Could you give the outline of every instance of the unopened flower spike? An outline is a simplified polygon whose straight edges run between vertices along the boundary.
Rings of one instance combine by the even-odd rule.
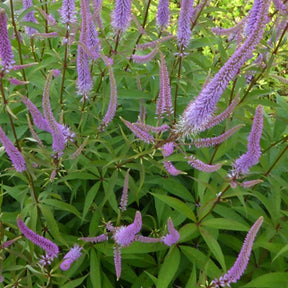
[[[98,243],[103,242],[108,240],[108,235],[106,234],[101,234],[101,235],[93,237],[83,237],[78,239],[83,241],[87,242]]]
[[[249,231],[246,237],[240,252],[237,258],[237,259],[232,267],[225,275],[220,277],[219,279],[215,279],[213,282],[215,286],[215,288],[222,287],[226,287],[226,286],[230,287],[230,283],[235,283],[239,280],[246,269],[246,268],[248,264],[253,245],[256,236],[263,222],[264,218],[261,216],[254,224]]]
[[[207,164],[198,159],[196,159],[192,154],[188,159],[188,164],[192,166],[194,168],[201,171],[206,172],[214,172],[220,169],[222,164],[218,163],[214,165]]]
[[[48,257],[52,260],[56,257],[58,256],[59,250],[58,246],[50,240],[44,237],[37,234],[28,228],[25,224],[21,219],[19,215],[17,218],[17,224],[19,229],[25,237],[36,245],[40,247],[44,250],[46,251]]]
[[[61,270],[65,271],[69,269],[72,263],[76,261],[81,255],[82,253],[81,254],[82,247],[79,247],[81,246],[75,244],[64,257],[62,262],[60,266]]]
[[[163,163],[164,167],[169,174],[173,176],[176,176],[180,174],[183,174],[183,172],[175,167],[172,163],[171,161],[164,160]]]
[[[1,64],[4,70],[9,70],[14,62],[14,56],[12,50],[11,44],[9,39],[7,27],[7,17],[6,13],[4,9],[0,8],[0,40],[1,38],[0,45],[0,52]]]
[[[260,104],[256,109],[252,127],[249,135],[247,147],[247,153],[244,154],[239,158],[235,161],[234,167],[233,171],[236,176],[236,178],[241,174],[245,174],[250,170],[248,169],[258,163],[261,155],[261,151],[260,142],[261,137],[263,128],[263,108]]]
[[[254,5],[258,6],[256,20],[253,29],[245,41],[243,45],[236,49],[234,53],[214,77],[195,99],[190,102],[184,111],[179,121],[176,125],[176,133],[182,135],[183,138],[188,137],[198,132],[206,129],[206,125],[212,117],[219,99],[229,83],[238,73],[243,64],[251,57],[253,51],[261,39],[263,34],[267,16],[270,4],[270,0],[255,0]]]
[[[4,147],[6,152],[8,155],[14,167],[17,172],[24,172],[26,169],[26,164],[24,159],[21,153],[20,152],[13,144],[7,136],[1,127],[0,128],[0,140]]]
[[[170,246],[177,243],[178,242],[180,238],[180,234],[179,233],[175,228],[173,224],[173,222],[171,218],[168,218],[167,224],[168,228],[168,234],[165,236],[164,236],[162,240],[165,245]]]

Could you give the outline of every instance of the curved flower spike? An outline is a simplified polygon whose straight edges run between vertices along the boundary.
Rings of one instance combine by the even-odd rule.
[[[178,242],[180,237],[180,236],[179,232],[175,229],[171,218],[168,218],[168,223],[167,221],[168,229],[168,234],[165,236],[164,236],[162,240],[165,245],[170,246]]]
[[[230,283],[236,283],[240,278],[244,272],[246,268],[249,261],[250,256],[255,238],[263,222],[264,218],[261,216],[254,224],[251,228],[246,237],[244,243],[238,256],[237,259],[232,267],[225,275],[220,277],[219,279],[215,279],[213,282],[215,286],[215,288],[222,287],[226,287],[226,286],[230,287]]]

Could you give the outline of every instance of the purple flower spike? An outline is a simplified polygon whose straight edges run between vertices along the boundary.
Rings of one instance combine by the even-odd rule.
[[[18,215],[17,222],[17,224],[19,229],[25,237],[36,245],[40,247],[47,252],[47,256],[53,260],[53,258],[58,256],[59,250],[58,246],[50,240],[45,238],[44,237],[37,234],[28,228]]]
[[[67,23],[67,24],[76,22],[76,15],[75,0],[63,0],[61,9],[60,10],[61,22],[63,23]]]
[[[190,41],[191,33],[191,17],[193,9],[193,6],[194,0],[182,0],[180,14],[178,23],[177,38],[178,42],[178,46],[181,47],[182,46],[187,47]]]
[[[136,234],[140,232],[142,225],[142,217],[140,212],[138,210],[135,215],[135,218],[133,223],[127,226],[123,226],[117,227],[113,236],[115,243],[121,247],[126,247],[130,245],[134,240]]]
[[[170,18],[169,1],[170,0],[159,0],[158,7],[156,22],[158,26],[162,27],[160,28],[165,28],[168,26]]]
[[[5,149],[5,150],[9,157],[14,167],[17,172],[24,172],[26,169],[26,164],[24,159],[21,153],[17,150],[13,144],[7,136],[1,127],[0,128],[0,140],[2,143]]]
[[[175,229],[171,218],[168,218],[168,234],[165,236],[164,236],[162,240],[165,245],[170,246],[178,242],[180,238],[180,236],[179,232]]]
[[[57,123],[53,115],[50,102],[50,90],[52,78],[53,71],[51,71],[50,70],[45,83],[43,95],[42,102],[44,117],[47,121],[52,135],[53,140],[52,149],[57,152],[60,152],[64,150],[65,142],[65,138],[62,127],[63,126],[58,123]]]
[[[167,113],[169,116],[173,111],[172,107],[171,90],[169,78],[169,75],[167,67],[166,62],[162,53],[160,53],[161,64],[160,65],[160,89],[158,98],[157,102],[156,113],[160,117],[162,117],[164,113]]]
[[[170,161],[164,160],[163,164],[166,170],[170,175],[175,176],[176,176],[182,173],[182,171],[177,169]]]
[[[174,149],[174,142],[169,142],[165,144],[164,144],[162,148],[162,153],[164,157],[168,157],[169,156],[173,153]]]
[[[210,173],[218,170],[221,168],[221,164],[210,165],[205,163],[200,160],[195,158],[194,156],[190,156],[188,160],[188,164],[192,166],[194,168],[201,171]]]
[[[34,11],[31,11],[24,16],[24,21],[28,22],[37,23],[34,13]],[[23,9],[25,10],[31,8],[29,7],[33,7],[33,3],[32,0],[23,0]],[[31,27],[27,27],[29,26],[25,27],[26,34],[30,35],[31,36],[35,33],[39,32],[38,31]]]
[[[79,245],[74,245],[74,247],[70,249],[70,251],[64,256],[63,261],[60,266],[61,270],[65,271],[69,269],[72,263],[76,261],[81,255],[82,253],[81,254],[82,247],[78,246]]]
[[[121,251],[119,246],[115,246],[117,247],[114,247],[114,259],[115,269],[116,273],[117,281],[120,279],[121,273]]]
[[[1,38],[0,45],[0,52],[1,64],[4,70],[9,69],[10,69],[12,64],[14,63],[14,56],[12,50],[11,45],[8,34],[7,25],[7,16],[5,10],[0,8],[0,40]]]
[[[253,51],[261,39],[263,34],[264,28],[266,24],[267,16],[270,4],[270,0],[255,0],[254,6],[259,2],[257,13],[256,21],[251,32],[245,41],[243,45],[239,47],[209,83],[202,90],[195,100],[193,100],[189,103],[176,126],[176,132],[182,135],[182,137],[186,137],[201,131],[205,130],[207,124],[211,118],[220,97],[229,83],[238,73],[245,61],[251,57]]]
[[[246,269],[250,256],[255,238],[263,222],[264,218],[261,216],[254,224],[251,228],[246,237],[244,243],[238,256],[236,261],[230,270],[223,276],[218,279],[216,279],[212,282],[215,284],[215,288],[222,287],[226,287],[226,286],[230,287],[230,283],[235,283],[239,280]]]
[[[263,127],[263,108],[260,104],[256,109],[252,127],[251,131],[249,135],[247,149],[247,153],[242,155],[242,156],[235,161],[234,170],[236,177],[240,175],[241,174],[245,174],[250,170],[248,169],[258,163],[261,153],[260,141],[262,133]]]
[[[154,48],[149,54],[143,55],[132,55],[132,58],[135,63],[144,64],[149,62],[157,55],[158,51],[158,47]]]
[[[102,126],[106,127],[111,122],[114,117],[116,113],[117,107],[117,87],[115,78],[112,67],[111,66],[110,60],[106,56],[102,56],[105,57],[105,65],[110,64],[106,67],[108,67],[110,80],[110,100],[109,104],[108,109],[102,121]]]
[[[131,0],[116,0],[115,5],[115,7],[112,16],[112,23],[111,23],[113,27],[116,31],[124,32],[129,26],[131,19]]]
[[[123,190],[120,202],[120,208],[121,212],[122,212],[126,211],[127,207],[128,199],[128,192],[129,176],[129,169],[128,169],[125,176]]]
[[[86,237],[78,238],[81,240],[87,242],[98,243],[103,242],[108,240],[108,238],[107,234],[101,234],[101,235],[94,237]]]

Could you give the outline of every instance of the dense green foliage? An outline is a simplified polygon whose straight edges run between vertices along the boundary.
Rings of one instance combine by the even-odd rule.
[[[158,1],[133,1],[132,10],[140,24],[144,23],[146,34],[140,34],[134,21],[118,40],[109,22],[114,3],[108,0],[102,6],[103,31],[98,30],[102,46],[101,52],[113,59],[113,71],[117,85],[118,98],[116,116],[102,132],[99,128],[109,105],[111,79],[108,68],[101,59],[90,62],[94,86],[86,100],[81,101],[82,96],[77,94],[76,82],[77,78],[76,60],[81,20],[79,1],[76,1],[78,21],[72,26],[76,39],[68,46],[61,41],[66,34],[66,25],[59,22],[59,12],[63,1],[34,1],[34,10],[38,23],[23,22],[26,11],[21,11],[22,3],[15,3],[13,18],[8,4],[0,4],[8,14],[8,28],[16,64],[35,62],[35,65],[19,71],[11,71],[0,79],[3,89],[0,117],[0,125],[12,141],[20,146],[27,166],[26,173],[16,172],[3,148],[0,156],[1,180],[0,200],[1,206],[0,243],[17,238],[13,244],[1,250],[0,269],[4,278],[3,287],[87,287],[92,288],[127,287],[138,288],[158,287],[213,287],[210,281],[223,275],[233,265],[249,229],[260,216],[264,216],[264,222],[256,239],[248,266],[242,278],[230,287],[288,287],[287,269],[288,243],[287,125],[288,121],[287,84],[287,25],[277,34],[276,19],[281,16],[271,3],[270,14],[272,19],[267,25],[264,36],[253,55],[224,92],[217,106],[220,114],[239,93],[240,101],[232,115],[220,124],[200,134],[203,138],[216,136],[238,124],[246,125],[226,141],[213,147],[199,149],[186,145],[183,149],[187,155],[192,154],[206,163],[223,163],[222,169],[212,173],[201,172],[188,165],[183,153],[178,150],[168,157],[183,173],[175,177],[168,174],[164,168],[160,146],[142,142],[126,127],[120,117],[131,122],[137,121],[141,107],[146,109],[146,124],[156,126],[155,110],[159,89],[159,55],[146,64],[137,64],[130,60],[137,41],[140,45],[171,33],[176,35],[180,5],[178,1],[170,1],[171,19],[168,29],[161,32],[155,21]],[[173,99],[177,98],[173,119],[161,119],[162,123],[176,122],[188,103],[199,94],[207,77],[212,78],[235,51],[236,43],[223,36],[214,35],[210,29],[217,26],[232,27],[247,14],[253,4],[240,1],[211,1],[201,12],[191,26],[193,32],[191,41],[179,65],[177,39],[172,39],[158,45],[165,58],[170,78]],[[128,247],[122,249],[122,276],[117,282],[113,258],[113,241],[93,244],[81,242],[80,237],[96,236],[106,232],[105,224],[110,220],[115,226],[132,224],[136,211],[141,211],[143,222],[141,235],[160,238],[167,233],[167,219],[171,217],[176,228],[180,233],[180,241],[169,248],[162,243],[146,243],[134,242]],[[42,94],[49,69],[60,69],[61,75],[53,79],[50,94],[51,107],[56,120],[65,123],[76,135],[74,141],[68,144],[60,158],[53,157],[51,134],[34,127],[44,146],[39,145],[31,135],[27,120],[28,110],[21,100],[21,95],[25,95],[42,111]],[[264,106],[264,127],[261,140],[262,155],[260,160],[240,182],[261,178],[261,183],[246,189],[239,185],[232,190],[228,176],[233,161],[247,151],[247,139],[251,129],[255,108],[260,104]],[[60,247],[60,256],[48,266],[42,267],[38,262],[44,251],[27,240],[18,229],[16,220],[19,213],[30,229],[52,240]],[[61,259],[75,243],[83,246],[82,255],[67,271],[60,270]],[[129,168],[129,191],[127,211],[120,213],[119,206],[125,175]],[[23,32],[26,25],[34,28],[41,32],[58,32],[57,38],[30,37]],[[40,11],[50,13],[59,23],[55,26],[49,25]],[[254,62],[259,53],[267,53],[267,58],[262,66]],[[9,77],[27,81],[25,85],[14,85],[8,82]],[[252,72],[256,74],[248,85],[245,77]],[[137,49],[136,54],[148,54],[152,49],[143,50]],[[166,131],[158,137],[162,140],[168,135]],[[83,150],[76,150],[84,143]],[[15,31],[21,31],[16,38]]]

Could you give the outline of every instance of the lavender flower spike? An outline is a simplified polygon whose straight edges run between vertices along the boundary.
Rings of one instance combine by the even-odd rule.
[[[116,244],[117,245],[121,247],[126,247],[130,245],[134,240],[136,234],[140,232],[142,225],[142,218],[141,214],[138,210],[135,215],[135,218],[133,223],[127,226],[123,226],[117,227],[113,236],[114,240]]]
[[[128,192],[129,176],[129,169],[128,169],[125,176],[123,190],[120,202],[120,211],[122,212],[126,211],[127,207],[128,199]]]
[[[160,88],[156,109],[156,113],[160,118],[166,112],[169,116],[173,111],[172,106],[171,91],[169,78],[169,74],[167,68],[166,62],[162,53],[160,53],[161,64],[160,65]]]
[[[52,70],[48,73],[44,88],[42,102],[44,117],[47,121],[52,135],[53,140],[52,149],[57,152],[57,151],[60,152],[64,150],[65,142],[65,137],[64,132],[67,132],[63,126],[56,122],[56,121],[53,115],[50,103],[50,90],[52,78],[53,71]]]
[[[221,168],[221,164],[210,165],[205,163],[200,160],[195,158],[194,156],[190,156],[188,159],[188,164],[192,166],[194,168],[201,171],[210,173],[219,170]]]
[[[1,64],[4,70],[12,68],[11,67],[11,66],[14,62],[14,56],[12,50],[11,45],[8,34],[7,25],[7,16],[5,10],[0,8],[0,40],[1,38],[0,45],[0,52]]]
[[[162,240],[165,245],[170,246],[178,242],[180,238],[180,236],[179,232],[175,229],[171,218],[168,218],[167,225],[168,223],[168,234],[165,236],[164,236]]]
[[[159,0],[158,7],[156,22],[158,26],[162,27],[160,28],[165,28],[168,26],[170,18],[169,1],[170,0]]]
[[[36,245],[40,247],[47,252],[47,255],[52,259],[58,256],[59,250],[58,246],[50,240],[45,238],[44,237],[37,234],[28,228],[18,215],[17,222],[17,224],[19,229],[23,234],[25,237]]]
[[[28,22],[37,23],[34,13],[34,11],[31,11],[24,16],[24,21]],[[33,7],[33,3],[32,0],[23,0],[23,9],[25,10],[31,8],[29,7]],[[26,26],[25,28],[26,34],[30,35],[31,36],[35,33],[39,32],[38,31],[31,27]]]
[[[26,169],[26,164],[24,159],[21,153],[17,150],[13,144],[7,136],[1,127],[0,128],[0,140],[2,143],[5,149],[5,150],[9,157],[17,172],[24,172]]]
[[[79,245],[74,245],[74,247],[70,249],[68,253],[64,256],[63,261],[60,266],[61,270],[65,271],[69,269],[72,263],[76,261],[81,255],[81,253],[82,247],[78,246]]]
[[[240,174],[246,174],[249,170],[249,168],[258,163],[261,153],[260,141],[262,133],[263,127],[263,108],[260,104],[256,109],[252,127],[251,131],[249,135],[247,149],[247,153],[244,154],[239,158],[235,161],[234,170],[234,171],[237,177]]]
[[[121,274],[121,251],[119,246],[115,246],[117,247],[114,247],[114,261],[116,274],[117,282],[120,278]]]
[[[131,0],[116,0],[115,5],[115,7],[112,16],[112,23],[111,23],[113,27],[116,31],[124,32],[128,27],[130,23],[131,17]]]
[[[212,282],[215,284],[215,288],[222,287],[226,287],[226,286],[230,287],[230,283],[236,283],[240,278],[244,272],[246,268],[249,261],[250,256],[255,238],[263,222],[264,218],[261,216],[254,224],[251,228],[246,237],[240,252],[238,256],[236,261],[230,270],[223,276],[218,279],[216,279]]]
[[[75,0],[63,0],[61,9],[60,10],[61,22],[65,23],[67,24],[76,22],[76,15]]]
[[[190,41],[191,33],[191,17],[193,9],[193,6],[194,0],[182,0],[180,14],[178,24],[177,36],[178,44],[179,47],[187,47]]]
[[[170,175],[175,176],[179,175],[179,174],[183,173],[182,171],[177,169],[172,163],[171,161],[164,160],[163,164],[166,170]]]
[[[83,237],[78,239],[86,242],[91,242],[96,243],[103,242],[108,240],[108,235],[106,234],[101,234],[101,235],[94,237]]]
[[[195,100],[193,100],[189,103],[176,126],[176,133],[182,134],[182,137],[186,137],[194,133],[205,130],[205,126],[211,118],[220,97],[230,81],[235,77],[246,60],[250,58],[254,49],[257,45],[262,37],[267,18],[267,14],[270,6],[270,0],[255,0],[254,6],[255,5],[260,9],[257,9],[256,21],[251,32],[245,41],[243,45],[239,47],[209,83],[202,90]]]

